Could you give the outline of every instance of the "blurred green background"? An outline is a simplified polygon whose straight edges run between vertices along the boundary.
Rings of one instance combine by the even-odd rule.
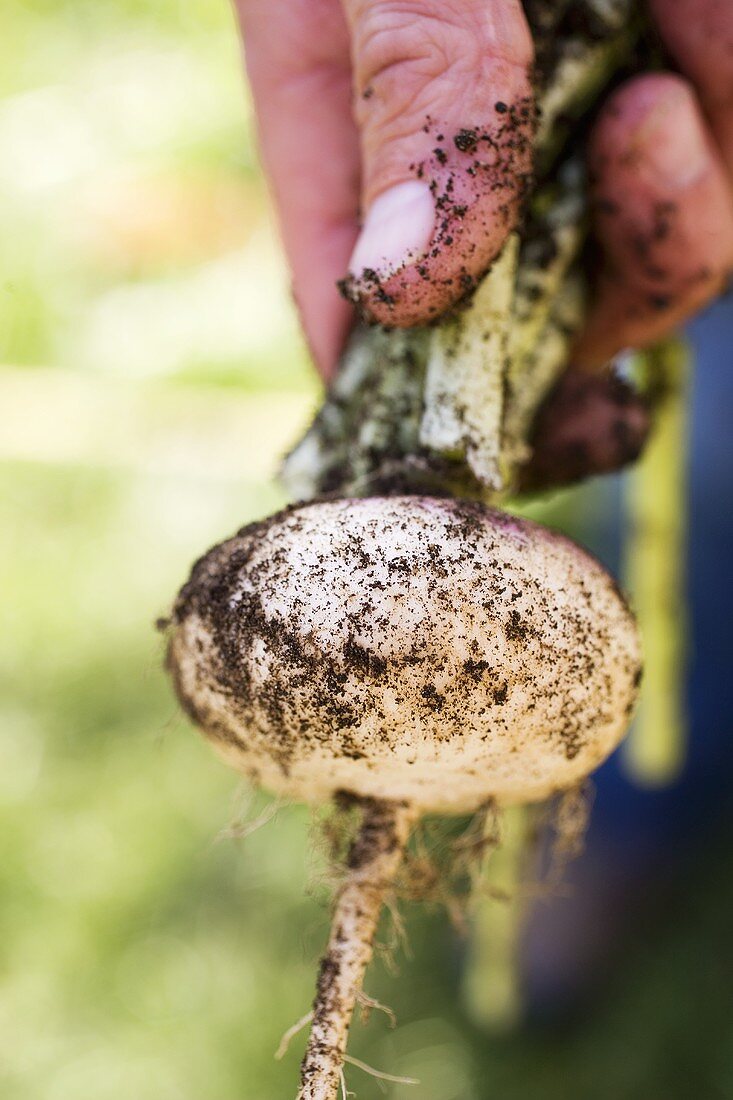
[[[3,586],[0,721],[0,1095],[6,1100],[274,1100],[293,1095],[302,1036],[281,1064],[272,1058],[281,1034],[308,1007],[327,916],[327,895],[306,812],[290,806],[246,840],[223,837],[231,823],[256,817],[268,801],[244,791],[179,716],[160,668],[162,646],[153,629],[195,555],[240,524],[275,507],[281,499],[272,477],[278,457],[308,418],[318,394],[297,327],[256,161],[234,25],[226,0],[2,0],[0,19],[0,571]],[[690,877],[690,901],[651,946],[642,936],[601,1003],[573,1028],[489,1041],[466,1024],[456,997],[459,949],[443,913],[406,912],[412,950],[393,975],[377,963],[366,988],[396,1008],[401,1026],[391,1032],[379,1014],[354,1030],[352,1052],[385,1070],[420,1077],[421,1087],[384,1086],[388,1097],[452,1100],[495,1098],[733,1096],[732,1043],[699,1044],[722,1026],[715,944],[724,940],[731,906],[731,856],[714,852]],[[351,1068],[348,1083],[362,1100],[383,1095],[377,1082]]]

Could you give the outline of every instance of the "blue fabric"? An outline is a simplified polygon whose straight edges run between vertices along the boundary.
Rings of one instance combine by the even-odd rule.
[[[584,854],[567,870],[567,891],[538,905],[527,929],[523,965],[530,1012],[554,1015],[573,1002],[601,972],[608,970],[638,915],[653,905],[685,853],[707,842],[716,821],[728,816],[733,800],[733,588],[729,572],[733,567],[733,445],[730,438],[733,409],[733,298],[730,294],[689,325],[688,334],[695,351],[689,487],[689,542],[688,546],[689,652],[686,686],[690,723],[688,759],[679,781],[666,789],[650,790],[637,787],[625,773],[619,751],[594,775],[596,795]],[[618,576],[622,533],[622,481],[614,477],[581,492],[590,502],[591,518],[580,537]]]

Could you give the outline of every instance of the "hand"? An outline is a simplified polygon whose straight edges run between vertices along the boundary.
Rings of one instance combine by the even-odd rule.
[[[428,321],[445,310],[480,279],[515,223],[531,166],[531,38],[518,0],[237,0],[265,167],[271,183],[306,335],[322,375],[331,376],[353,317],[352,307],[336,290],[339,279],[367,317],[397,327]],[[591,136],[588,154],[596,232],[604,258],[593,309],[576,349],[577,364],[598,367],[623,347],[652,342],[719,293],[733,264],[733,4],[728,0],[649,0],[661,35],[684,75],[656,74],[637,77],[611,95]]]

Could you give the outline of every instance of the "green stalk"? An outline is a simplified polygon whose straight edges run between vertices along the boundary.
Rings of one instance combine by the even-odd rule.
[[[629,532],[627,537],[625,575],[640,625],[645,654],[644,678],[636,720],[624,748],[625,767],[638,783],[650,786],[666,785],[676,778],[684,765],[687,721],[684,702],[686,614],[685,594],[688,401],[692,364],[690,348],[682,340],[669,340],[638,356],[641,373],[655,407],[654,428],[643,457],[629,475],[627,499]]]
[[[518,961],[519,937],[524,906],[522,890],[527,843],[528,816],[526,807],[512,805],[501,812],[499,845],[487,852],[474,892],[468,953],[463,982],[463,996],[467,1014],[475,1025],[495,1032],[509,1030],[518,1023],[521,1013],[521,994],[518,982]]]

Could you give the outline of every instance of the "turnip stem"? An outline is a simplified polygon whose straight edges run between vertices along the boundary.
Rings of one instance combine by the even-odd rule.
[[[487,852],[475,893],[467,961],[463,984],[464,1000],[468,1014],[476,1026],[493,1032],[507,1031],[516,1025],[521,1012],[520,992],[518,986],[518,960],[519,934],[524,900],[521,895],[523,864],[526,856],[527,822],[525,806],[513,806],[504,809],[501,815],[499,844]]]
[[[672,338],[641,354],[642,384],[646,385],[655,410],[654,429],[642,459],[630,476],[628,498],[630,530],[627,542],[626,578],[641,627],[645,667],[638,714],[625,748],[625,764],[636,782],[649,786],[662,786],[675,780],[684,764],[686,721],[684,710],[684,642],[686,621],[684,583],[686,527],[686,498],[687,412],[692,353],[683,341]]]
[[[321,963],[313,1009],[313,1024],[301,1068],[301,1087],[297,1100],[337,1100],[350,1024],[365,972],[373,953],[373,943],[383,903],[400,866],[411,827],[416,817],[415,809],[409,805],[378,800],[364,800],[362,823],[349,852],[346,877],[337,894],[328,945]]]

